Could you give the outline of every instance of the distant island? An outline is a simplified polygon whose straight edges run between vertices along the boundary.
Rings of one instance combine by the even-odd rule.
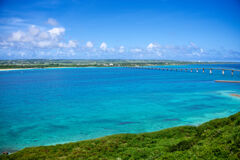
[[[234,160],[240,159],[240,112],[226,118],[216,119],[208,122],[196,127],[194,126],[184,126],[171,128],[151,133],[131,134],[119,134],[91,140],[88,140],[51,146],[29,147],[9,155],[6,153],[0,156],[0,159],[6,160],[15,159],[13,160],[28,159],[79,159],[83,160],[92,159],[122,160],[133,159],[229,159]]]
[[[161,60],[113,60],[109,59],[105,60],[76,60],[78,59],[70,60],[62,60],[36,59],[25,59],[23,60],[0,60],[0,70],[9,69],[17,69],[38,68],[50,68],[81,67],[115,67],[136,66],[151,66],[172,65],[177,65],[206,64],[226,64],[226,62],[197,62],[181,61]],[[233,64],[235,62],[229,62],[229,64]]]

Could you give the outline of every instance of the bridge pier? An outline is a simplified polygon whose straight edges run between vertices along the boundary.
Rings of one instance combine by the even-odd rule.
[[[155,70],[170,71],[177,71],[175,72],[180,71],[180,72],[184,71],[187,72],[189,70],[190,72],[194,72],[196,69],[196,72],[200,72],[201,69],[204,74],[206,69],[208,73],[208,69],[209,70],[209,74],[213,74],[213,70],[219,70],[223,76],[224,74],[225,76],[225,71],[230,71],[232,76],[234,76],[234,72],[236,71],[237,73],[240,72],[240,70],[235,69],[219,68],[170,68],[172,67],[168,68],[156,68],[146,67],[136,66],[132,66],[130,67],[126,66],[121,68],[137,69]]]

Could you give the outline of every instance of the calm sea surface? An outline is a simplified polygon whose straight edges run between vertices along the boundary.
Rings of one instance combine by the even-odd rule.
[[[214,71],[213,75],[209,75],[208,71],[196,73],[185,72],[129,69],[125,68],[68,68],[66,69],[40,69],[9,71],[4,71],[0,72],[0,151],[13,151],[31,146],[48,145],[95,138],[113,134],[124,133],[136,133],[156,131],[165,128],[183,125],[197,125],[215,118],[225,117],[240,111],[240,98],[230,96],[231,93],[235,93],[240,94],[240,84],[222,83],[215,83],[214,80],[240,80],[240,72],[231,77],[230,72],[225,72],[225,76],[221,75],[221,71]],[[213,65],[209,67],[240,68],[240,64],[236,65]],[[181,66],[184,67],[202,67],[200,66]]]

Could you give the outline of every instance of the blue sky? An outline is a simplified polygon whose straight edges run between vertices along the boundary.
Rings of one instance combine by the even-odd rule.
[[[0,59],[48,58],[51,59],[64,58],[73,59],[77,58],[84,59],[160,59],[183,60],[206,61],[240,61],[240,0],[124,0],[44,0],[40,1],[30,0],[0,0]]]

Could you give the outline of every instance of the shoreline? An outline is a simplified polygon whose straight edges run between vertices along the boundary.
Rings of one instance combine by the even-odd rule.
[[[130,154],[133,156],[142,148],[148,151],[144,154],[151,157],[153,151],[158,151],[160,158],[163,156],[162,151],[167,155],[180,155],[177,153],[181,152],[181,157],[189,157],[188,152],[196,153],[196,147],[197,145],[198,152],[203,154],[199,158],[207,153],[211,153],[217,149],[219,149],[219,145],[224,145],[223,148],[230,147],[228,144],[222,143],[229,139],[222,137],[223,140],[216,144],[220,140],[218,139],[222,134],[234,137],[238,135],[238,126],[236,126],[240,119],[240,111],[223,118],[218,118],[205,122],[198,126],[181,126],[168,128],[153,132],[149,132],[134,134],[115,134],[98,138],[53,145],[29,147],[13,152],[3,152],[0,154],[0,158],[20,159],[24,158],[33,159],[41,159],[45,158],[52,159],[59,159],[63,157],[68,158],[74,158],[86,159],[90,158],[95,159],[100,158],[104,159],[122,157],[129,158],[129,147],[134,153]],[[232,145],[237,146],[238,142],[232,139]],[[235,157],[232,152],[227,154],[227,156]],[[221,134],[215,134],[215,133],[221,129]],[[225,152],[225,150],[218,150],[219,153]],[[206,131],[210,138],[206,137]],[[187,149],[181,149],[187,145]],[[208,143],[211,138],[212,143]],[[233,153],[237,155],[237,150]],[[117,150],[111,150],[112,147]],[[201,141],[201,145],[197,144]],[[138,160],[138,153],[136,158]],[[207,152],[205,152],[207,148]]]
[[[175,128],[189,126],[194,127],[198,127],[202,125],[211,121],[213,121],[217,119],[223,119],[239,113],[240,113],[239,111],[234,111],[236,112],[230,113],[230,114],[211,119],[206,120],[201,122],[202,123],[196,123],[189,125],[179,125],[171,127],[165,128],[159,130],[147,132],[133,133],[119,133],[102,136],[93,138],[79,140],[69,141],[65,141],[54,143],[48,143],[43,145],[29,146],[19,149],[10,149],[4,150],[4,152],[1,151],[0,154],[1,157],[2,153],[6,152],[10,155],[25,149],[28,148],[46,147],[52,147],[60,145],[65,145],[69,144],[82,142],[89,141],[97,140],[102,139],[106,137],[109,137],[118,135],[131,134],[138,135],[145,134],[149,134],[157,132],[160,132],[164,130],[167,130]],[[230,94],[228,95],[235,97],[236,95],[236,98],[240,98],[240,94]]]
[[[14,68],[12,69],[0,69],[0,71],[9,71],[20,70],[24,70],[35,69],[39,69],[37,68]]]
[[[105,67],[107,66],[99,67],[92,66],[88,66],[86,67],[51,67],[37,68],[12,68],[4,69],[0,69],[0,71],[11,71],[20,70],[24,70],[39,69],[54,69],[69,68],[113,68],[111,67]],[[117,65],[116,67],[118,67]]]

